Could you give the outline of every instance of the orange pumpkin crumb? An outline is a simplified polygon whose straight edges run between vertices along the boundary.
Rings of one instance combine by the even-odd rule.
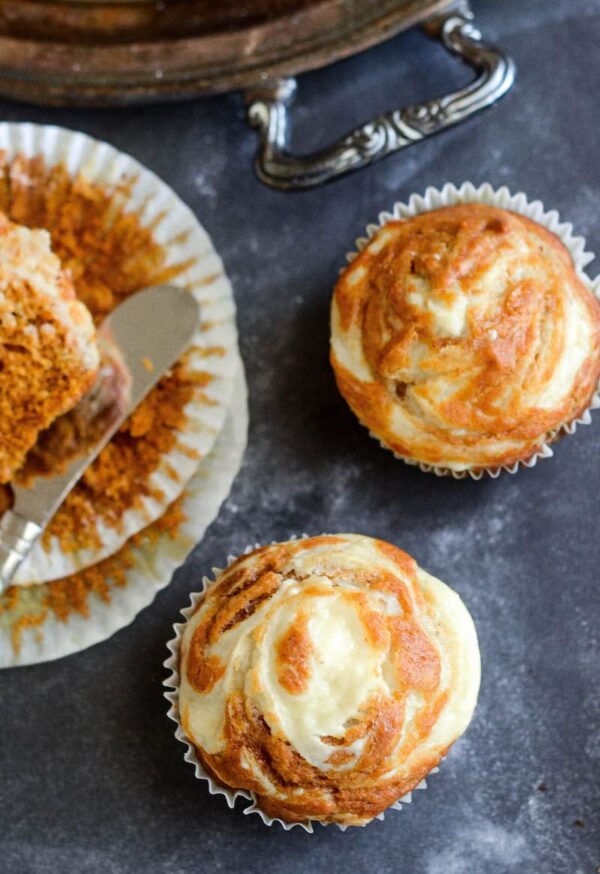
[[[125,298],[145,287],[170,281],[189,267],[190,261],[167,266],[165,248],[155,241],[152,227],[144,227],[136,214],[126,211],[126,200],[136,180],[128,176],[110,189],[91,182],[81,175],[72,178],[63,164],[47,167],[41,155],[30,159],[20,155],[12,159],[0,151],[0,208],[11,220],[29,227],[44,228],[49,232],[53,249],[73,283],[76,295],[88,308],[97,324]],[[53,536],[57,537],[63,552],[99,547],[98,521],[118,529],[124,513],[130,508],[139,508],[146,498],[162,499],[162,493],[151,485],[150,480],[162,457],[177,446],[178,435],[185,418],[184,408],[210,380],[210,374],[189,371],[185,355],[157,385],[87,471],[48,526],[43,541],[47,549]],[[7,502],[0,495],[0,504]]]
[[[72,615],[89,616],[91,598],[95,597],[110,603],[112,589],[127,585],[127,573],[135,564],[135,548],[154,543],[163,535],[173,539],[178,536],[180,526],[185,517],[182,507],[184,494],[166,509],[165,514],[125,544],[118,552],[95,565],[70,576],[44,584],[29,587],[15,586],[9,587],[0,597],[0,626],[5,619],[9,625],[13,650],[18,653],[21,646],[23,632],[28,629],[40,629],[49,616],[65,623]]]
[[[123,299],[147,286],[169,282],[192,266],[190,261],[167,266],[165,249],[154,240],[153,232],[162,216],[157,217],[152,227],[143,227],[138,215],[126,211],[126,200],[136,180],[130,176],[109,188],[90,182],[80,175],[73,178],[62,163],[48,168],[41,156],[10,158],[0,150],[0,209],[10,220],[31,228],[44,228],[49,232],[53,251],[58,255],[79,299],[88,307],[97,326]],[[145,497],[161,498],[159,491],[151,487],[150,478],[164,455],[176,446],[186,404],[194,398],[207,403],[211,400],[201,392],[210,382],[211,374],[190,370],[185,356],[163,377],[88,470],[57,513],[44,536],[45,545],[54,534],[65,552],[98,546],[97,521],[119,528],[125,510],[139,506]],[[15,653],[21,648],[23,632],[32,628],[41,636],[43,623],[50,617],[66,622],[72,615],[89,616],[91,597],[109,602],[113,589],[127,584],[127,573],[135,563],[135,548],[156,542],[161,536],[177,538],[183,518],[183,494],[159,518],[124,545],[115,555],[68,577],[32,587],[13,586],[0,596],[0,624],[9,629]],[[10,488],[0,485],[0,514],[11,505]],[[222,354],[218,348],[204,350],[206,355]],[[176,480],[178,472],[171,468],[166,473]]]

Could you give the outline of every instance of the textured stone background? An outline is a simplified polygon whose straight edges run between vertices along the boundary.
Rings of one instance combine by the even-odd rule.
[[[332,282],[352,241],[380,210],[432,183],[490,180],[543,199],[600,249],[598,156],[600,3],[594,0],[475,0],[481,28],[513,54],[520,68],[517,87],[496,109],[455,130],[326,189],[294,196],[271,192],[256,182],[250,168],[255,142],[238,95],[160,107],[107,111],[46,110],[2,103],[1,118],[59,123],[86,131],[134,155],[164,178],[197,213],[222,253],[237,294],[242,350],[249,378],[252,424],[246,461],[220,517],[171,584],[130,626],[102,645],[52,664],[0,674],[0,871],[5,872],[182,872],[243,870],[249,872],[423,872],[427,874],[506,874],[514,872],[593,874],[600,864],[598,822],[600,693],[598,686],[598,519],[600,418],[558,447],[555,458],[517,476],[477,483],[439,480],[402,465],[374,444],[338,397],[327,363],[328,306]],[[360,531],[393,540],[459,591],[475,616],[482,648],[483,684],[474,723],[425,792],[408,808],[362,830],[283,833],[210,797],[183,759],[162,699],[164,641],[203,572],[250,542],[324,531]],[[303,78],[295,118],[298,144],[312,147],[378,110],[433,94],[466,79],[466,74],[416,30],[362,56]]]

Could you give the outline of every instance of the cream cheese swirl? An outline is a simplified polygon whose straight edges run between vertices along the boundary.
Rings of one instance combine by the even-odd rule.
[[[465,606],[449,588],[417,567],[409,556],[387,543],[356,535],[336,535],[277,544],[239,558],[211,584],[198,610],[189,620],[182,640],[180,702],[181,723],[208,770],[227,786],[252,790],[267,813],[288,820],[321,819],[361,825],[417,785],[470,723],[479,684],[479,657],[475,629]]]
[[[340,391],[362,423],[386,446],[407,459],[455,471],[489,469],[530,459],[558,430],[580,416],[589,407],[600,376],[600,304],[576,273],[569,252],[555,235],[523,216],[480,203],[441,208],[403,221],[393,221],[382,227],[340,277],[332,300],[331,359]]]

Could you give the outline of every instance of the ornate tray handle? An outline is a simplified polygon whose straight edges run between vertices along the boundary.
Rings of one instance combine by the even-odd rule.
[[[498,49],[485,43],[472,21],[472,15],[465,3],[461,11],[432,20],[425,28],[430,34],[438,37],[446,49],[472,66],[479,75],[470,85],[445,96],[384,114],[358,128],[331,146],[313,154],[301,157],[294,156],[287,149],[290,126],[290,109],[296,93],[296,79],[287,78],[269,82],[246,92],[250,124],[258,129],[260,140],[256,161],[256,172],[260,179],[270,187],[283,190],[306,189],[320,185],[357,170],[465,120],[474,113],[495,103],[511,88],[515,77],[515,67],[511,58]]]

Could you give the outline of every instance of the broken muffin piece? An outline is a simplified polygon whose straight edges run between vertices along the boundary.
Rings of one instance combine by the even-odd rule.
[[[99,333],[98,338],[100,357],[100,366],[94,383],[77,404],[65,414],[55,419],[48,428],[43,430],[12,481],[21,486],[30,487],[37,476],[55,475],[62,472],[73,459],[87,452],[96,445],[124,414],[130,404],[131,376],[120,350],[111,340]]]
[[[29,449],[35,444],[38,434],[56,418],[73,408],[94,382],[99,366],[99,352],[92,318],[85,305],[76,299],[73,285],[50,246],[50,235],[44,230],[32,230],[11,222],[0,212],[0,483],[8,482],[21,465]]]

